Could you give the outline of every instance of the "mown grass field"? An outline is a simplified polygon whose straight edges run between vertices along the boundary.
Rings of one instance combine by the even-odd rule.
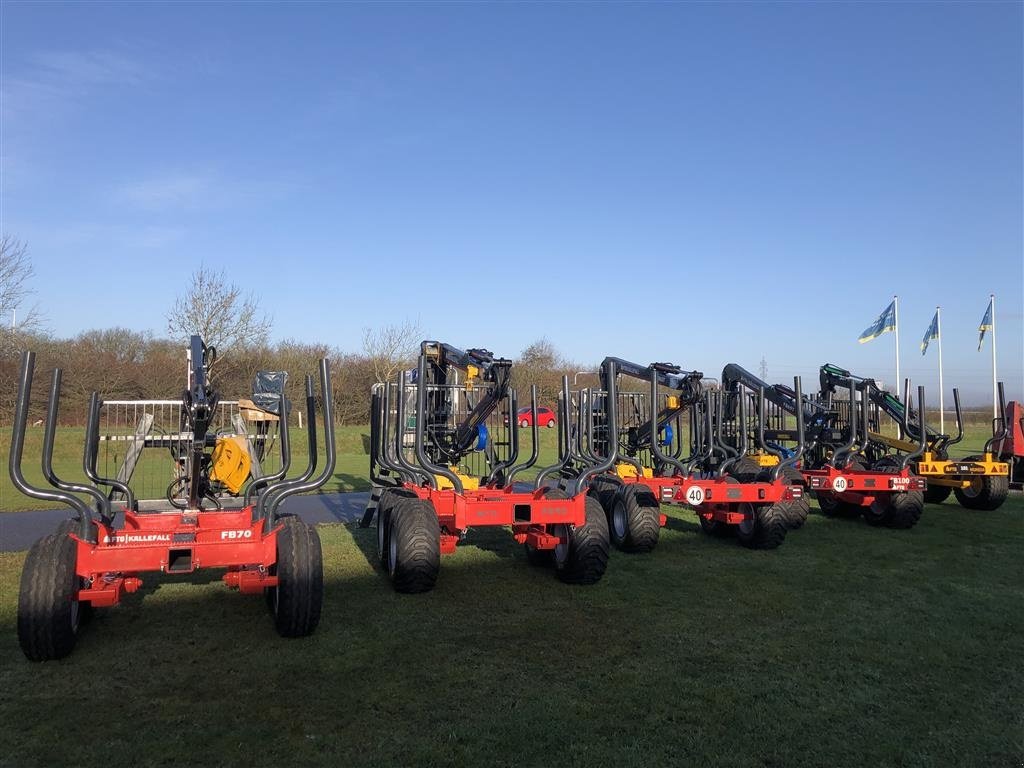
[[[116,608],[98,611],[69,659],[39,665],[24,661],[16,640],[16,597],[24,552],[0,555],[0,766],[344,765],[791,766],[1018,766],[1024,756],[1024,560],[1024,497],[1015,493],[997,513],[968,512],[951,503],[928,507],[917,528],[897,532],[815,514],[776,551],[754,552],[701,534],[694,515],[672,508],[658,548],[648,556],[613,553],[605,578],[593,587],[569,587],[530,565],[505,531],[476,531],[443,565],[437,590],[425,595],[397,596],[374,561],[375,530],[339,525],[320,526],[327,584],[322,623],[313,638],[285,641],[275,634],[262,599],[231,593],[211,573],[184,578],[147,578],[144,589]],[[360,429],[339,430],[340,460],[332,491],[366,482]],[[976,450],[983,436],[977,432],[964,450]],[[555,435],[542,432],[547,457]],[[68,455],[68,475],[79,464]]]
[[[570,587],[528,564],[522,551],[501,530],[477,532],[443,563],[438,588],[427,595],[397,596],[373,561],[374,530],[338,525],[321,526],[327,585],[322,624],[312,638],[285,641],[275,634],[261,598],[236,595],[216,581],[155,578],[120,607],[97,612],[72,656],[60,662],[29,664],[19,652],[15,627],[17,586],[24,553],[0,554],[0,763],[21,768],[61,765],[142,766],[224,765],[649,766],[1012,766],[1023,757],[1024,639],[1024,501],[1017,493],[996,513],[972,513],[950,504],[928,507],[917,528],[897,532],[815,515],[776,552],[754,552],[701,534],[693,514],[673,511],[657,549],[649,555],[613,554],[604,580],[592,587]]]

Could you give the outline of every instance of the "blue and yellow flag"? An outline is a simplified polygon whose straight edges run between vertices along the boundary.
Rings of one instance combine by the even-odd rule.
[[[871,326],[864,330],[858,339],[859,343],[864,343],[873,339],[886,332],[894,331],[896,327],[896,316],[895,299],[880,315]]]
[[[930,341],[939,339],[939,330],[938,326],[939,318],[937,310],[921,342],[921,352],[924,356],[928,347]]]
[[[993,321],[992,314],[993,308],[992,303],[993,303],[991,298],[981,322],[979,326],[979,339],[978,350],[981,350],[986,329],[987,330],[992,330],[993,326]]]

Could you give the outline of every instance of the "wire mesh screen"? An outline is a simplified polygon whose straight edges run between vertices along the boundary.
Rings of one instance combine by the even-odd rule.
[[[140,501],[153,501],[165,499],[169,488],[181,479],[185,471],[185,463],[192,447],[192,435],[188,430],[183,404],[180,400],[147,400],[143,401],[106,401],[101,409],[98,466],[101,475],[127,482]],[[268,418],[263,412],[239,407],[238,401],[220,401],[212,421],[209,434],[218,437],[237,436],[246,439],[252,463],[251,476],[256,477],[277,471],[281,467],[280,455],[274,448],[277,442],[279,422],[273,417]]]

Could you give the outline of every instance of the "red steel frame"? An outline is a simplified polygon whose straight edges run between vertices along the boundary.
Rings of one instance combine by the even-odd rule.
[[[846,469],[840,470],[831,466],[819,469],[802,469],[801,472],[807,481],[810,489],[818,493],[828,493],[838,500],[858,506],[869,507],[881,496],[916,490],[925,490],[927,485],[926,478],[912,474],[909,468],[903,469],[897,473],[877,472],[869,470]]]
[[[757,482],[745,483],[729,482],[725,477],[711,478],[701,478],[670,476],[641,477],[637,476],[628,476],[622,479],[624,483],[642,484],[651,490],[660,502],[687,505],[699,516],[707,520],[719,521],[731,525],[739,524],[750,518],[753,514],[751,510],[739,510],[739,504],[766,505],[802,498],[803,489],[799,486],[776,482]],[[688,493],[695,488],[701,489],[702,502],[695,505],[688,500]],[[666,516],[662,514],[659,521],[663,527],[666,523]]]
[[[226,584],[248,594],[263,592],[264,588],[276,586],[279,580],[268,572],[277,562],[276,541],[280,525],[264,535],[262,520],[252,521],[253,506],[242,509],[198,512],[193,510],[141,514],[125,510],[125,525],[117,529],[97,521],[97,544],[92,544],[71,533],[77,544],[76,574],[89,583],[79,591],[78,599],[100,608],[117,604],[125,594],[137,591],[143,585],[137,574],[145,572],[190,573],[200,568],[228,568],[223,580]]]
[[[441,554],[453,554],[462,533],[470,527],[499,526],[511,526],[515,540],[539,550],[554,549],[561,541],[561,537],[548,532],[547,527],[554,525],[582,526],[586,521],[586,494],[581,493],[570,499],[549,498],[544,495],[551,489],[544,488],[528,492],[519,492],[504,487],[484,487],[459,493],[452,489],[435,490],[431,488],[406,484],[406,488],[412,491],[420,498],[431,502],[436,512],[441,530]]]

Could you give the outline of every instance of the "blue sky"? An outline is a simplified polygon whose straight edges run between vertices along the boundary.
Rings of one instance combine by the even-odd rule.
[[[58,336],[118,325],[163,334],[166,313],[199,264],[227,269],[236,284],[256,292],[274,320],[274,335],[359,349],[362,329],[418,318],[427,335],[512,356],[541,336],[581,363],[616,355],[640,361],[668,360],[715,375],[731,360],[756,371],[763,355],[774,380],[813,373],[826,360],[891,381],[892,334],[860,346],[856,337],[899,293],[902,373],[934,388],[934,348],[923,360],[917,347],[937,304],[943,305],[945,381],[983,400],[991,376],[988,349],[977,353],[977,327],[991,292],[996,292],[1000,371],[1013,397],[1024,396],[1024,252],[1022,172],[1022,7],[1020,3],[706,4],[48,4],[5,2],[2,7],[2,230],[29,242],[36,269],[36,298]]]

